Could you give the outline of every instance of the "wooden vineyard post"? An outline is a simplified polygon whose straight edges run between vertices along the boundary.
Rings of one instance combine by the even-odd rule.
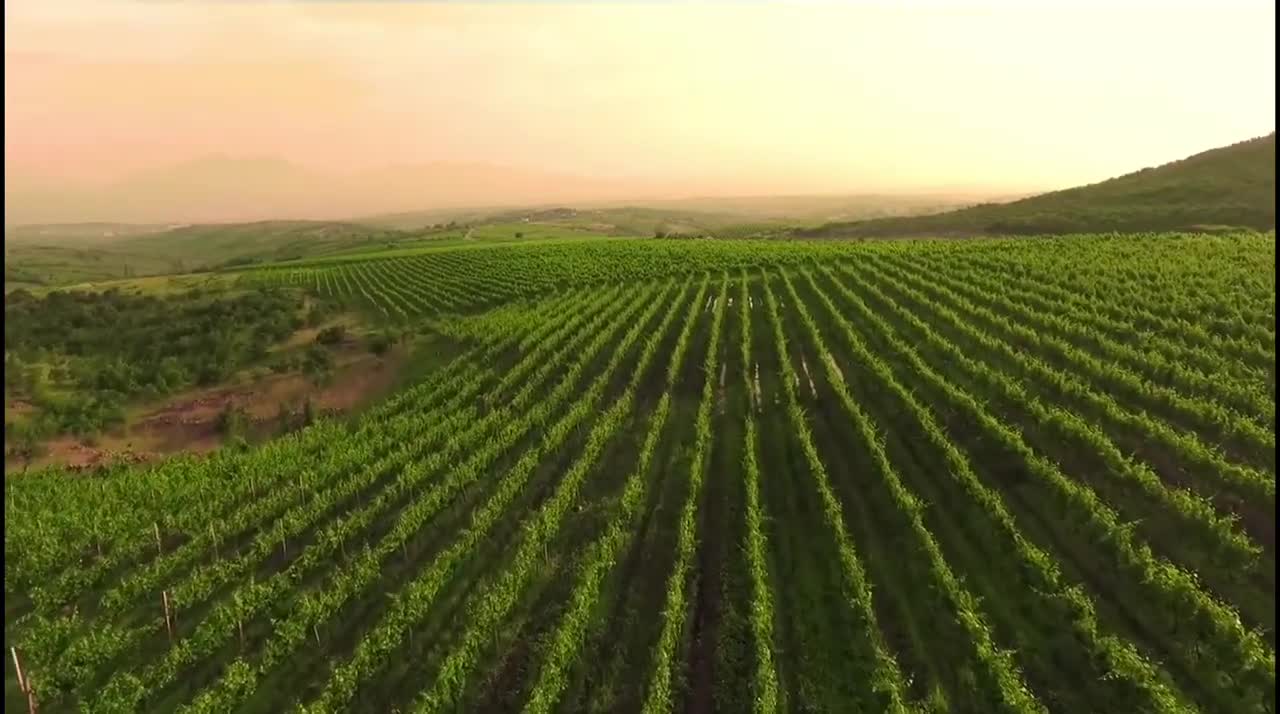
[[[806,359],[802,353],[801,358],[801,363],[813,397],[817,399],[816,389],[810,372],[808,367]],[[797,386],[798,384],[798,374],[797,376]]]
[[[162,591],[162,598],[166,627],[171,645],[175,637],[175,626],[171,602],[168,595],[168,590]]]
[[[28,690],[26,680],[20,662],[19,657],[16,651],[16,647],[11,647],[12,658],[15,666],[17,680],[21,691],[25,694]]]
[[[154,522],[153,525],[154,533],[157,546],[157,550],[158,554],[163,554],[161,537],[158,525],[158,522]]]
[[[36,714],[38,711],[38,706],[35,698],[35,694],[29,674],[25,674],[21,665],[19,656],[16,651],[16,647],[11,647],[11,653],[15,668],[18,684],[27,701],[28,710],[29,714]]]

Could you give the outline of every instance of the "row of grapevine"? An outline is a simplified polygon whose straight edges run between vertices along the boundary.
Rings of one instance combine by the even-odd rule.
[[[597,241],[365,255],[245,270],[243,280],[290,285],[415,324],[451,355],[419,381],[349,421],[324,421],[253,448],[84,475],[52,469],[6,480],[7,705],[96,712],[581,711],[1016,711],[1275,712],[1274,378],[1272,236],[1146,235],[979,241],[812,244],[750,241]]]
[[[1134,599],[1129,614],[1156,633],[1182,643],[1197,642],[1199,647],[1180,646],[1176,651],[1160,653],[1182,659],[1195,681],[1222,704],[1239,711],[1252,711],[1257,705],[1256,698],[1274,678],[1274,655],[1255,632],[1249,631],[1241,622],[1238,614],[1204,592],[1194,575],[1158,558],[1146,543],[1134,537],[1133,529],[1122,522],[1113,508],[1086,485],[1066,477],[1059,465],[1030,448],[1019,432],[990,415],[975,414],[991,437],[1015,455],[1032,476],[1037,493],[1052,519],[1070,527],[1069,537],[1097,550],[1097,556],[1121,574]],[[972,363],[974,371],[990,369],[961,352],[926,321],[890,301],[884,290],[864,277],[859,284],[908,323],[934,347],[947,350],[954,364]],[[936,314],[940,306],[922,299],[918,304]],[[954,383],[939,384],[960,398]],[[906,293],[910,288],[894,283],[889,289]],[[1117,597],[1124,593],[1112,592],[1107,595]]]

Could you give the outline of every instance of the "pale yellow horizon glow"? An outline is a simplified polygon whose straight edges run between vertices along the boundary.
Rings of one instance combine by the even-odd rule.
[[[489,4],[158,2],[127,0],[5,0],[5,170],[60,180],[108,180],[210,155],[269,157],[330,173],[435,161],[476,162],[622,180],[697,195],[841,193],[954,189],[1030,191],[1088,183],[1275,130],[1275,8],[1269,3],[1112,3],[870,5]]]

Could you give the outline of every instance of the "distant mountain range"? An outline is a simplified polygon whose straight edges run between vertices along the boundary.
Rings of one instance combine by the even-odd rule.
[[[375,225],[405,227],[431,221],[450,210],[505,206],[592,205],[645,205],[662,210],[698,210],[761,218],[784,218],[823,225],[795,230],[797,237],[874,237],[908,235],[962,235],[1177,230],[1219,225],[1266,229],[1275,227],[1275,133],[1099,183],[1001,203],[984,203],[957,210],[929,213],[973,202],[957,195],[821,197],[681,198],[678,190],[655,182],[597,178],[479,163],[437,162],[389,167],[348,174],[327,174],[280,159],[210,157],[137,173],[116,182],[72,183],[41,178],[6,162],[5,225],[94,223],[167,225],[293,219],[348,220],[365,215]]]
[[[301,218],[325,220],[420,209],[496,205],[517,205],[662,197],[661,188],[630,181],[602,179],[487,164],[441,162],[396,166],[342,175],[322,173],[279,159],[210,157],[140,172],[118,181],[98,183],[54,181],[34,175],[6,162],[5,170],[6,226],[43,223],[109,222],[114,223],[199,223]]]
[[[1154,168],[1148,168],[1100,183],[1047,193],[1007,203],[981,205],[930,215],[835,222],[795,232],[798,237],[835,238],[1004,234],[1053,234],[1077,232],[1200,230],[1235,227],[1267,230],[1276,228],[1276,136],[1272,134],[1204,152]]]

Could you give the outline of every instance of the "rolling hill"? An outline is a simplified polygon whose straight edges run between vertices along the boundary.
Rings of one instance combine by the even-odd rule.
[[[932,215],[828,223],[815,228],[795,230],[796,237],[825,238],[876,237],[927,235],[957,236],[991,234],[1042,234],[1119,231],[1126,232],[1203,229],[1227,226],[1267,230],[1276,227],[1275,133],[1204,152],[1154,168],[1147,168],[1099,183],[1043,194],[1004,204],[989,203]]]
[[[42,225],[18,227],[5,232],[5,288],[51,286],[207,269],[219,266],[292,259],[378,245],[407,237],[402,232],[334,221],[264,221],[234,224],[202,224],[182,226],[101,224]]]

